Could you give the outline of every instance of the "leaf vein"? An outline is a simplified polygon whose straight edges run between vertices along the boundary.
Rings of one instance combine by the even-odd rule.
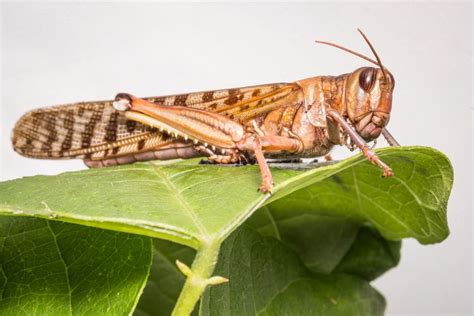
[[[72,291],[70,283],[69,270],[68,266],[62,254],[61,250],[57,241],[56,233],[53,230],[50,224],[50,221],[46,221],[46,224],[48,228],[52,235],[54,243],[58,252],[59,257],[61,262],[63,263],[65,270],[66,280],[69,292],[68,295],[69,301],[70,315],[74,314],[73,313],[72,304]]]

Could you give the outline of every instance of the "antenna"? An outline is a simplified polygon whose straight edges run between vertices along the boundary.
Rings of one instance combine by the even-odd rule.
[[[384,76],[384,79],[387,80],[386,74],[383,66],[379,57],[374,48],[370,42],[365,34],[358,28],[357,30],[362,36],[369,46],[372,52],[376,58],[377,61],[381,69]]]
[[[374,60],[360,53],[359,53],[347,48],[340,45],[329,42],[316,40],[315,42],[318,43],[323,44],[337,48],[352,54],[372,63],[379,66],[381,69],[385,79],[386,81],[386,74],[384,69],[385,67],[383,66],[379,57],[375,50],[366,36],[360,29],[357,29],[369,46],[376,58],[376,60]]]

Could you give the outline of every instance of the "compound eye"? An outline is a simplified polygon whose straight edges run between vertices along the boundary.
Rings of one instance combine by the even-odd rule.
[[[375,68],[365,68],[361,73],[359,77],[359,84],[365,92],[370,92],[374,85],[375,84],[377,72]]]

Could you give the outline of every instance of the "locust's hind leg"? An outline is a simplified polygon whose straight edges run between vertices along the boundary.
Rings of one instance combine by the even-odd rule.
[[[227,117],[217,113],[181,106],[165,106],[137,98],[129,94],[117,94],[116,100],[113,105],[116,110],[126,111],[125,116],[130,119],[164,130],[176,137],[184,138],[185,142],[189,138],[193,140],[197,146],[199,144],[205,147],[211,146],[212,151],[208,148],[211,158],[222,162],[235,159],[235,155],[229,154],[251,152],[255,154],[262,176],[262,184],[259,191],[269,192],[273,183],[272,175],[263,155],[263,151],[286,151],[292,153],[302,151],[303,145],[299,139],[280,136],[271,136],[259,135],[258,130],[252,131],[246,130],[243,125]],[[223,150],[225,154],[221,157],[211,154],[217,149]]]
[[[361,150],[364,155],[369,161],[375,165],[379,166],[383,171],[383,176],[388,177],[393,176],[393,172],[391,168],[386,164],[369,148],[367,144],[361,136],[354,130],[352,128],[344,119],[339,113],[333,110],[328,111],[328,115],[339,123],[344,130],[349,136],[355,145]]]

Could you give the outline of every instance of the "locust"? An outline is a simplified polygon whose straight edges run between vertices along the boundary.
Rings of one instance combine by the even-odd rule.
[[[389,177],[393,175],[392,169],[375,154],[368,142],[375,141],[382,134],[391,146],[399,146],[386,127],[390,118],[395,79],[382,62],[365,34],[358,30],[370,48],[376,60],[339,45],[323,41],[315,41],[338,48],[362,58],[377,66],[359,68],[352,72],[336,76],[317,76],[290,83],[278,83],[164,96],[139,98],[129,93],[118,93],[114,100],[73,103],[32,110],[21,117],[15,126],[12,135],[13,148],[20,154],[28,157],[50,159],[80,158],[90,167],[102,167],[157,159],[162,160],[182,158],[205,157],[212,163],[227,164],[254,162],[258,163],[262,180],[259,190],[264,193],[272,191],[273,179],[265,157],[298,157],[302,158],[326,156],[334,145],[346,145],[351,151],[358,148],[369,161],[383,170],[383,176]]]

